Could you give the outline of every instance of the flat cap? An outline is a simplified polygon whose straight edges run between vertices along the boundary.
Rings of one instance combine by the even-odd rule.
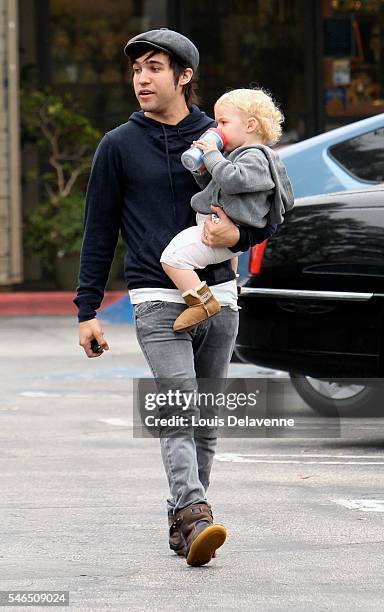
[[[195,45],[185,36],[175,31],[165,28],[151,30],[137,35],[129,40],[124,49],[124,53],[128,56],[141,46],[147,45],[171,55],[178,59],[183,66],[191,67],[195,73],[199,64],[199,53]]]

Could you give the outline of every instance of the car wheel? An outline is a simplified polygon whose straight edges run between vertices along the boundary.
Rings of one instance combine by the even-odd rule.
[[[239,357],[236,351],[236,349],[234,349],[232,355],[231,359],[231,363],[245,363],[244,360]]]
[[[297,374],[290,373],[291,381],[295,389],[302,399],[316,412],[325,416],[343,417],[362,416],[366,417],[371,416],[383,416],[383,410],[381,406],[383,394],[382,389],[356,384],[343,384],[335,382],[331,382]]]

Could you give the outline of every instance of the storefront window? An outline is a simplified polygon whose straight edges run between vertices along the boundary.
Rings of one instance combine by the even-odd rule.
[[[324,38],[323,54],[324,86],[324,111],[327,129],[356,120],[384,112],[384,2],[380,0],[323,0]]]
[[[305,17],[307,4],[301,0],[223,0],[219,2],[211,0],[97,0],[34,0],[35,12],[42,16],[28,23],[36,25],[37,58],[35,62],[35,71],[42,85],[51,84],[56,91],[72,91],[80,101],[83,110],[101,130],[107,130],[127,120],[131,112],[138,107],[131,85],[127,59],[123,53],[123,47],[128,39],[138,33],[149,29],[167,26],[189,35],[199,48],[201,56],[199,87],[203,109],[211,115],[214,101],[226,90],[239,87],[262,86],[272,93],[285,115],[283,142],[294,142],[313,134],[310,116],[314,114],[306,92],[305,51],[307,43]],[[31,0],[19,0],[22,13],[31,9]],[[22,59],[26,67],[31,56],[27,47]]]
[[[124,46],[129,38],[142,31],[164,26],[166,19],[166,0],[87,0],[49,0],[50,62],[51,84],[58,90],[73,91],[80,100],[85,111],[101,129],[107,130],[127,120],[131,112],[138,107],[132,91],[127,59],[123,52]]]
[[[214,101],[224,92],[233,88],[254,86],[261,86],[269,90],[280,104],[286,118],[284,137],[285,142],[301,140],[306,134],[306,114],[308,110],[305,105],[304,84],[304,25],[302,3],[298,0],[260,0],[256,2],[250,0],[213,2],[213,0],[183,0],[180,18],[182,31],[188,32],[199,48],[201,54],[200,77],[199,82],[203,108],[211,113]]]

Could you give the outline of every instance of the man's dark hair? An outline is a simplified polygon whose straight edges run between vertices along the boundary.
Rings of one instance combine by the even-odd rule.
[[[190,108],[194,104],[199,104],[200,102],[197,92],[197,83],[194,79],[194,74],[191,79],[187,84],[183,86],[183,92],[187,107]],[[174,83],[176,88],[180,77],[186,68],[186,66],[182,65],[175,57],[169,54],[164,51],[164,52],[169,58],[170,67],[174,75]],[[132,66],[136,59],[149,52],[151,52],[149,58],[160,52],[149,45],[142,45],[140,49],[132,50],[134,51],[128,55]]]

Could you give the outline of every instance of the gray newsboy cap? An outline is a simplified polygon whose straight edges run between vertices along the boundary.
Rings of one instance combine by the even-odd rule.
[[[199,53],[195,45],[185,36],[175,31],[166,28],[162,28],[142,33],[130,39],[124,48],[124,52],[128,57],[135,50],[141,46],[147,45],[174,56],[186,67],[191,67],[195,73],[199,64]]]

